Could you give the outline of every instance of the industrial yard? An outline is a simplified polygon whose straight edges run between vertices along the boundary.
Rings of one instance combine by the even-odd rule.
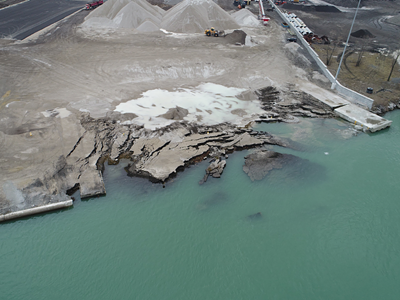
[[[330,88],[330,83],[300,44],[286,41],[290,36],[276,12],[266,10],[266,22],[258,19],[259,5],[255,2],[240,10],[226,1],[216,3],[210,0],[186,0],[179,3],[155,6],[144,0],[108,1],[95,9],[82,10],[21,41],[9,38],[0,39],[0,91],[2,96],[0,106],[1,173],[0,210],[2,214],[68,201],[70,192],[78,189],[87,196],[105,194],[101,172],[104,162],[116,164],[121,157],[132,158],[131,174],[165,182],[180,169],[218,149],[218,154],[265,144],[288,145],[277,137],[258,135],[250,130],[255,121],[298,122],[297,117],[332,117],[333,110],[350,103]],[[319,34],[320,27],[315,27],[310,12],[298,13],[310,29]],[[212,27],[224,33],[217,37],[204,35],[204,30]],[[388,108],[390,101],[396,107],[399,98],[384,98]],[[332,41],[339,40],[343,37],[327,33]],[[355,129],[362,130],[375,125],[367,124]],[[398,67],[393,73],[393,79],[399,78]],[[360,93],[364,93],[363,82],[360,86]],[[376,124],[382,121],[373,119]]]

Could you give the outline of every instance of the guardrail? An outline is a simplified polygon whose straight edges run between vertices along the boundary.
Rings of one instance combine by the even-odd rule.
[[[322,61],[317,53],[313,50],[309,44],[303,37],[300,33],[293,25],[290,21],[271,0],[267,0],[275,10],[285,23],[287,23],[290,27],[295,33],[298,39],[302,44],[307,51],[317,64],[322,72],[328,79],[331,83],[336,83],[334,89],[336,89],[339,93],[344,95],[350,101],[357,104],[368,107],[369,110],[373,107],[374,100],[355,91],[343,86],[337,81],[335,82],[335,78],[330,72],[327,67]]]

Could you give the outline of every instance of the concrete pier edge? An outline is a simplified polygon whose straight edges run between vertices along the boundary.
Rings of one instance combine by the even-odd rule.
[[[8,214],[0,215],[0,222],[6,221],[31,215],[54,210],[65,208],[73,205],[73,201],[72,199],[61,202],[55,203],[53,203],[38,207],[23,210],[9,213]]]

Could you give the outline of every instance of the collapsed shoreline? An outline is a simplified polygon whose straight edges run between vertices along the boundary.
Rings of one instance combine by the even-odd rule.
[[[130,158],[132,162],[128,169],[130,176],[142,176],[158,182],[165,182],[187,166],[213,154],[220,156],[242,149],[260,147],[265,144],[290,146],[289,142],[267,133],[258,133],[251,129],[253,122],[296,122],[298,117],[334,118],[333,109],[321,102],[311,94],[325,91],[314,84],[309,91],[300,85],[309,79],[324,85],[321,75],[312,69],[312,65],[295,45],[283,45],[281,28],[273,23],[266,33],[264,28],[246,29],[255,37],[254,45],[248,46],[224,39],[208,39],[204,36],[174,36],[170,34],[138,35],[116,36],[117,31],[109,35],[111,42],[104,42],[104,38],[76,35],[76,24],[70,25],[75,27],[62,26],[53,30],[36,44],[16,46],[17,51],[7,50],[12,57],[22,53],[25,65],[19,66],[23,71],[33,69],[34,75],[27,73],[29,86],[11,85],[20,92],[15,96],[10,92],[4,96],[7,110],[2,111],[5,122],[1,137],[14,148],[2,149],[6,155],[3,162],[7,171],[3,176],[3,193],[0,197],[0,215],[69,200],[71,192],[79,188],[84,198],[104,194],[105,190],[101,172],[105,162],[115,164],[122,158]],[[205,82],[213,82],[247,90],[261,105],[260,111],[241,125],[229,123],[206,125],[175,119],[180,112],[163,115],[173,123],[154,131],[134,123],[124,124],[126,120],[135,120],[134,116],[115,111],[117,105],[130,99],[137,99],[141,93],[157,88],[172,89],[176,87],[196,86]],[[170,49],[178,50],[178,57],[171,57]],[[6,65],[6,70],[13,74],[14,65]],[[41,50],[48,48],[55,51],[41,55]],[[152,56],[146,54],[160,44]],[[138,59],[132,63],[136,47]],[[261,53],[266,57],[261,61],[256,59]],[[19,116],[23,108],[31,112]],[[86,56],[81,60],[76,59],[84,52]],[[87,47],[95,53],[100,52],[98,56],[93,56]],[[68,46],[72,50],[58,51]],[[276,55],[268,60],[269,53]],[[109,54],[115,49],[115,57]],[[276,49],[285,50],[275,54]],[[194,45],[188,49],[189,42]],[[214,112],[213,119],[218,118]]]

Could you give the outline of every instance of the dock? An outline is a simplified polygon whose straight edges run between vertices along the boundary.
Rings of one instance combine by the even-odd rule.
[[[334,113],[340,117],[356,125],[360,125],[365,131],[370,132],[375,132],[381,130],[390,126],[392,122],[357,106],[353,104],[347,104],[343,106],[335,109],[334,108]]]
[[[361,126],[365,132],[375,132],[381,130],[390,126],[392,122],[372,113],[365,108],[365,109],[359,106],[348,101],[337,94],[326,90],[319,87],[309,82],[304,82],[298,86],[299,89],[311,95],[323,103],[329,106],[337,116],[353,124]]]

